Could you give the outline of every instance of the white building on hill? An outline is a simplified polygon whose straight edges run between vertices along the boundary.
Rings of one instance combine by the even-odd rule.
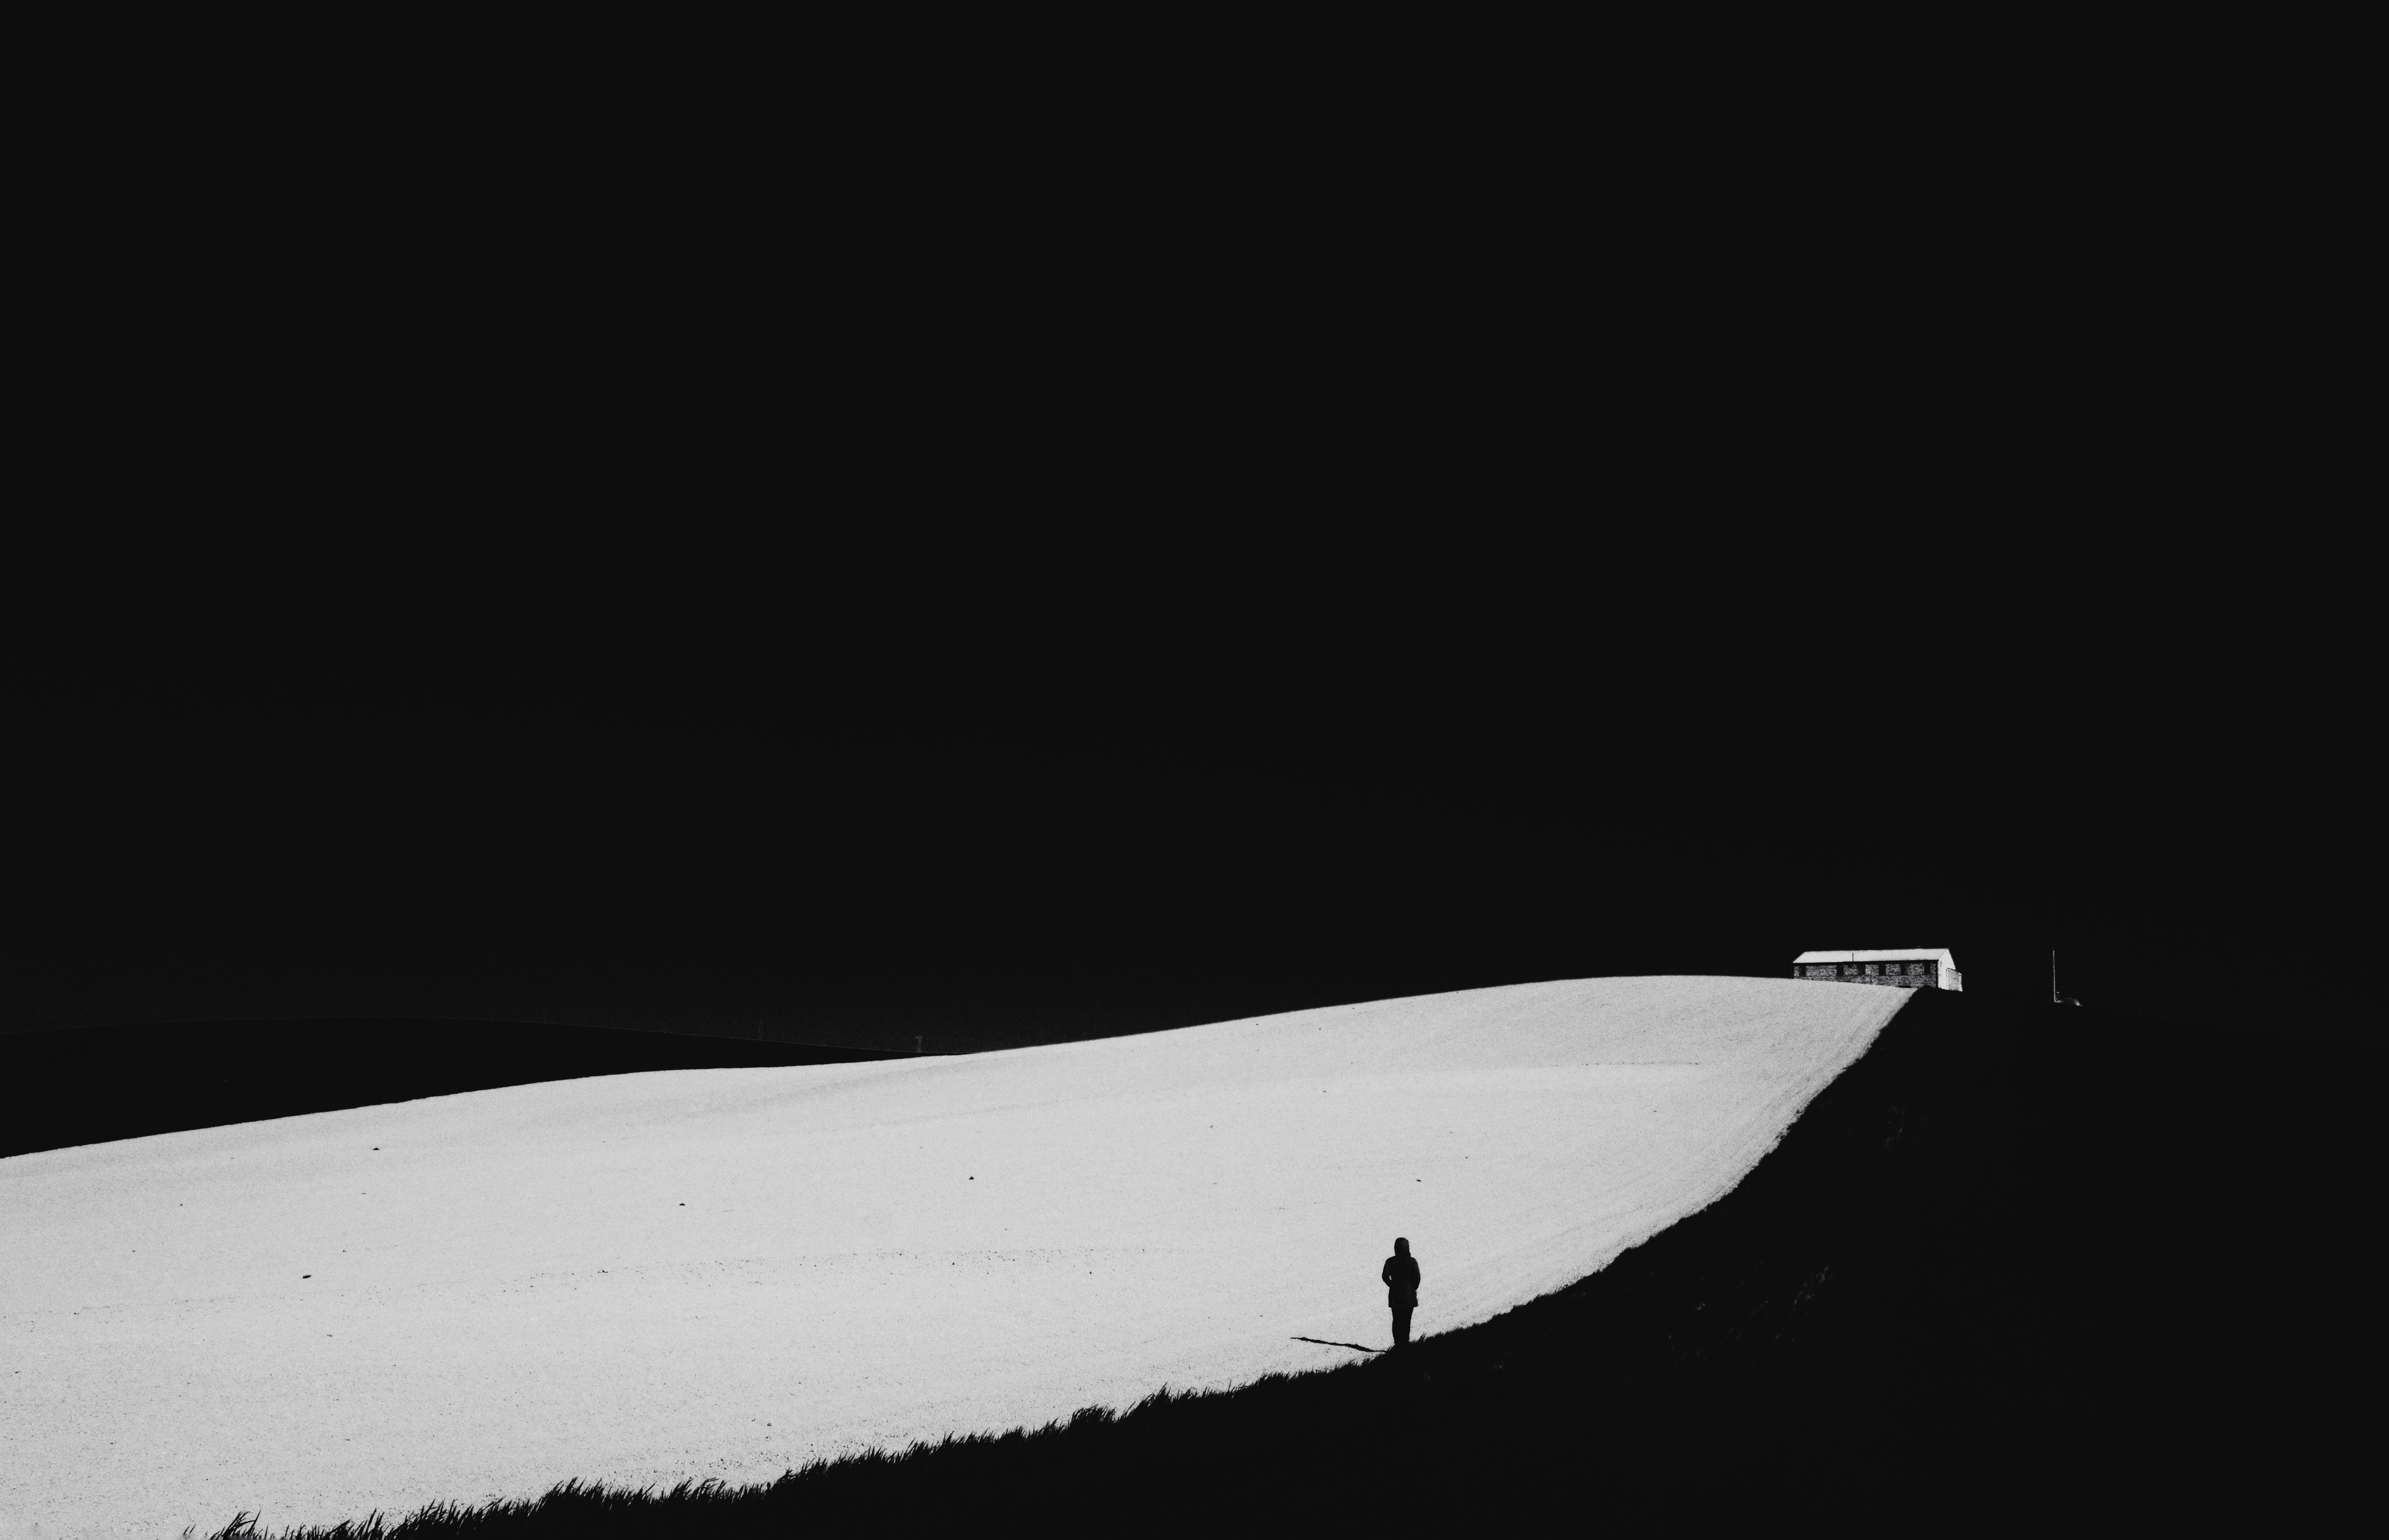
[[[1954,991],[1962,990],[1962,981],[1951,952],[1944,948],[1881,950],[1805,951],[1795,960],[1792,977],[1905,987],[1934,987]]]

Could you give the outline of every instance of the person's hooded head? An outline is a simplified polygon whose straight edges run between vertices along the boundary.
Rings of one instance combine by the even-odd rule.
[[[1397,1238],[1394,1243],[1395,1252],[1398,1256],[1408,1256],[1410,1253],[1410,1243],[1406,1238]]]

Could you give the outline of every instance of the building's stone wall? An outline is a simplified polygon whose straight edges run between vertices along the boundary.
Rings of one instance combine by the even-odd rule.
[[[1815,963],[1803,965],[1794,976],[1851,983],[1904,987],[1938,987],[1937,962],[1934,960],[1899,961],[1860,963]]]

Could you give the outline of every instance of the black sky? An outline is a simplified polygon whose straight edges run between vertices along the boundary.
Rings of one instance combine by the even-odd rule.
[[[1951,946],[1975,990],[2045,997],[2048,949],[2063,949],[2068,988],[2107,1008],[2244,1025],[2345,1012],[2353,997],[2329,969],[2252,967],[2242,948],[2346,952],[2351,934],[2283,879],[2319,834],[2265,742],[2212,707],[2237,682],[2209,628],[2172,630],[2162,605],[2119,618],[2087,587],[1930,583],[1885,555],[1818,565],[1793,537],[1730,560],[1697,540],[1608,539],[1596,523],[1568,538],[1416,533],[1302,551],[1200,526],[1105,552],[1060,533],[996,563],[985,540],[856,558],[766,544],[557,601],[513,559],[444,608],[330,582],[263,608],[177,606],[86,629],[77,658],[21,695],[33,791],[21,802],[5,1019],[10,1029],[121,1021],[371,1015],[553,1020],[880,1046],[965,1048],[1539,978],[1671,971],[1780,974],[1808,947]],[[1040,551],[1107,559],[1036,575]],[[711,566],[718,581],[640,602]]]
[[[2098,199],[2022,220],[2042,184],[1931,160],[1819,184],[1760,171],[1738,141],[1657,153],[1563,134],[1385,162],[1322,204],[1312,184],[1051,174],[1054,192],[859,220],[692,182],[671,219],[631,224],[602,166],[536,210],[506,195],[397,225],[370,177],[297,201],[195,206],[221,238],[176,247],[165,287],[123,270],[45,391],[52,463],[7,573],[11,800],[0,1025],[346,1014],[499,1017],[962,1046],[1545,977],[1673,970],[1780,974],[1809,947],[1951,946],[1974,989],[2044,998],[2052,945],[2075,992],[2105,1005],[2226,1023],[2353,1016],[2374,949],[2346,896],[2363,853],[2359,606],[2335,587],[2350,557],[2294,521],[2334,502],[2315,440],[2338,421],[2250,363],[2273,334],[2213,308],[2195,273]],[[268,237],[286,212],[313,232],[304,262]]]

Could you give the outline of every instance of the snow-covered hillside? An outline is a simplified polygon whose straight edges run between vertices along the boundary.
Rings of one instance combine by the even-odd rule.
[[[1424,1267],[1418,1334],[1470,1324],[1566,1283],[1727,1191],[1906,1000],[1906,992],[1784,980],[1649,976],[1496,987],[959,1059],[637,1075],[543,1084],[0,1159],[0,1533],[170,1534],[260,1508],[270,1526],[538,1492],[569,1476],[633,1483],[768,1479],[811,1457],[1129,1405],[1158,1386],[1217,1387],[1352,1357],[1295,1338],[1387,1342],[1379,1261],[1406,1235]]]

